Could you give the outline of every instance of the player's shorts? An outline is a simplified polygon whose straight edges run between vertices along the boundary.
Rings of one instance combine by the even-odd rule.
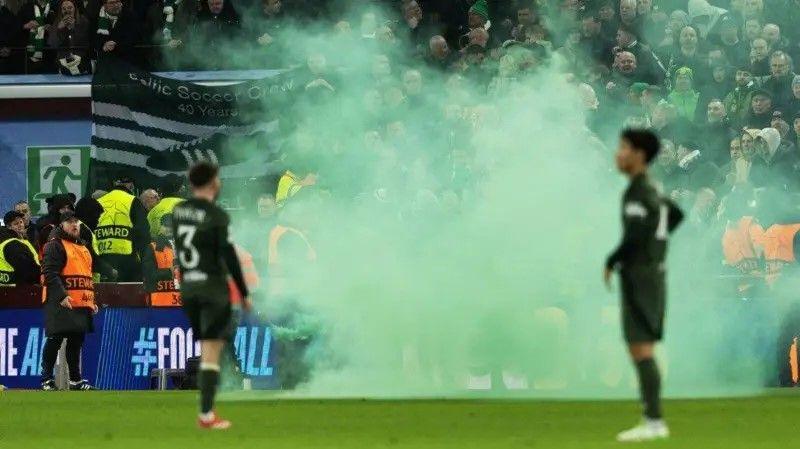
[[[193,332],[195,340],[227,340],[232,336],[236,326],[233,319],[231,304],[227,296],[222,296],[217,298],[195,295],[183,296],[183,308],[189,319]]]
[[[666,299],[665,274],[654,269],[632,269],[623,271],[620,276],[622,291],[622,321],[624,338],[629,343],[640,343],[661,341],[663,333]]]

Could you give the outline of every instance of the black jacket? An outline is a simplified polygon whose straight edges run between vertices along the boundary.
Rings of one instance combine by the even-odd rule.
[[[191,34],[190,47],[199,54],[205,55],[199,63],[199,68],[208,70],[231,68],[233,63],[232,58],[227,57],[231,42],[241,36],[241,19],[230,1],[226,1],[220,14],[214,14],[210,11],[206,2],[201,2],[201,7],[194,22]]]
[[[58,222],[57,216],[51,213],[41,217],[32,225],[35,230],[34,234],[36,239],[33,243],[36,250],[41,254],[41,250],[47,242],[54,228]]]
[[[16,284],[32,285],[39,283],[39,277],[41,273],[40,267],[28,247],[21,243],[16,241],[7,244],[3,250],[3,256],[8,263],[14,268],[14,275],[10,282]],[[0,243],[12,238],[20,238],[15,232],[4,227],[0,229]]]
[[[706,122],[699,130],[702,141],[703,154],[707,161],[711,162],[718,166],[722,166],[730,161],[730,141],[734,138],[736,133],[732,130],[730,124],[726,118],[722,122],[716,123],[710,123]]]
[[[772,76],[767,77],[762,84],[762,88],[768,91],[772,94],[772,102],[773,108],[787,114],[790,113],[794,97],[792,89],[792,82],[795,76],[795,73],[790,73],[785,76],[780,78]]]
[[[30,226],[34,228],[34,239],[32,242],[37,251],[41,254],[41,250],[49,239],[54,227],[58,224],[59,220],[60,210],[67,206],[73,206],[73,199],[67,194],[58,194],[46,199],[48,211],[47,215],[40,217],[35,223]]]
[[[47,292],[44,306],[46,336],[63,335],[73,333],[85,333],[93,331],[92,311],[86,308],[70,309],[61,306],[60,302],[67,296],[66,289],[61,279],[60,274],[67,262],[67,258],[62,239],[81,244],[85,243],[79,239],[74,239],[67,235],[60,227],[56,227],[51,235],[51,239],[47,244],[44,251],[43,270]]]
[[[18,25],[18,20],[14,13],[6,6],[2,5],[0,8],[0,48],[7,47],[20,47],[26,45],[22,40],[21,25]],[[21,73],[23,65],[22,63],[23,51],[19,50],[11,52],[9,56],[5,57],[0,57],[0,74],[8,74]]]
[[[90,196],[86,196],[78,201],[75,207],[75,213],[77,217],[91,229],[96,229],[99,218],[102,214],[103,208],[98,201]]]
[[[765,57],[764,59],[756,61],[750,65],[750,69],[753,76],[757,77],[770,76],[771,71],[770,68],[769,57]]]
[[[115,48],[110,54],[129,60],[134,58],[136,50],[134,46],[140,43],[140,31],[141,27],[134,15],[129,9],[123,7],[114,26],[110,31],[109,35],[97,34],[98,22],[97,16],[90,23],[89,31],[90,39],[94,43],[93,47],[94,53],[98,55],[106,53],[103,49],[104,44],[109,41],[113,41],[117,44]]]
[[[745,127],[749,128],[760,129],[766,128],[771,126],[771,121],[773,117],[773,108],[764,113],[760,114],[753,113],[752,106],[748,115],[744,122]]]

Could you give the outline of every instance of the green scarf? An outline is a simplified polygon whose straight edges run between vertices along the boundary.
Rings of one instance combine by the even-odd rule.
[[[110,35],[110,30],[114,28],[118,18],[117,16],[113,16],[107,13],[104,6],[102,6],[99,13],[97,34],[108,36]]]
[[[164,40],[168,42],[172,39],[172,27],[174,20],[174,14],[175,8],[180,4],[181,0],[164,0],[163,12],[165,19],[165,23],[163,31]]]
[[[49,15],[50,9],[49,3],[46,4],[43,11],[39,5],[34,2],[34,20],[39,25],[29,31],[29,42],[27,49],[31,62],[40,62],[43,57],[43,51],[45,44],[45,28],[47,16]]]

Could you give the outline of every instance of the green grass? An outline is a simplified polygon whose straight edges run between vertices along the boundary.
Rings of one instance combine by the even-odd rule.
[[[364,449],[388,447],[461,448],[578,448],[583,449],[624,447],[612,441],[615,433],[637,421],[638,404],[631,402],[473,401],[438,401],[280,400],[270,399],[220,403],[219,412],[234,422],[234,428],[226,432],[199,431],[195,426],[195,394],[191,392],[6,392],[0,393],[0,448],[18,449],[169,448],[227,449],[292,448],[343,448]],[[674,436],[669,441],[645,444],[638,447],[694,449],[746,449],[799,447],[800,394],[783,392],[775,395],[741,399],[667,401],[665,407]]]

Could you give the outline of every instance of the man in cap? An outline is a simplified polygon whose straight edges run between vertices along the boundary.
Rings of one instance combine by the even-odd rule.
[[[117,180],[114,184],[113,189],[98,199],[103,211],[94,230],[97,240],[99,258],[117,271],[120,282],[134,282],[142,280],[140,260],[145,248],[150,242],[150,231],[145,208],[140,199],[134,196],[134,181],[130,178],[124,177]]]
[[[51,234],[51,238],[45,246],[43,259],[45,332],[47,339],[44,346],[42,358],[42,390],[57,390],[53,372],[59,349],[66,338],[66,360],[69,370],[69,390],[89,390],[93,389],[89,382],[81,377],[80,364],[80,354],[86,333],[93,331],[93,316],[98,310],[94,295],[94,287],[92,277],[92,256],[84,241],[80,239],[80,222],[71,209],[60,214],[58,225]]]
[[[25,200],[20,200],[14,205],[14,210],[24,215],[25,236],[29,241],[33,242],[35,237],[34,229],[31,225],[32,218],[31,209],[29,203]]]
[[[762,129],[770,126],[773,115],[772,94],[768,90],[762,89],[757,89],[752,92],[751,98],[750,111],[744,123],[745,127],[749,128]]]
[[[25,217],[22,213],[15,211],[7,212],[3,219],[4,226],[0,230],[0,286],[7,285],[18,285],[23,284],[32,285],[38,283],[40,274],[39,258],[33,246],[25,237]]]

